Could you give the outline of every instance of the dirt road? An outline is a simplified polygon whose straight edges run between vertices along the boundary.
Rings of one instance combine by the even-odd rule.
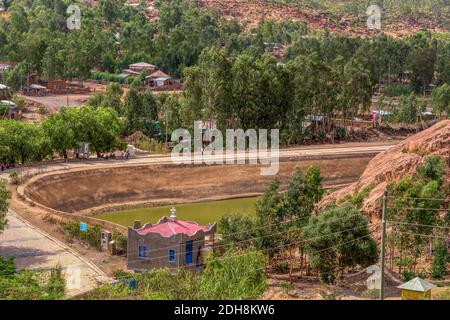
[[[169,164],[173,162],[170,155],[153,155],[131,159],[126,161],[120,160],[101,160],[94,158],[82,161],[70,161],[68,164],[61,161],[57,161],[37,163],[29,166],[25,166],[13,169],[22,175],[33,175],[46,172],[75,169],[80,168],[92,168],[94,167],[103,168],[135,165],[156,164]],[[385,142],[351,143],[329,145],[322,145],[280,149],[279,154],[279,159],[300,158],[305,158],[322,156],[343,155],[358,155],[378,153],[383,151],[398,143],[397,141],[389,141]],[[253,159],[257,157],[257,154],[239,153],[236,158],[238,159],[249,158]],[[0,177],[6,179],[8,178],[6,171]]]
[[[12,211],[7,214],[8,223],[5,230],[0,236],[0,256],[5,257],[15,256],[15,264],[18,269],[30,269],[45,272],[58,265],[61,266],[66,279],[66,294],[69,296],[74,296],[90,290],[96,287],[100,283],[104,283],[111,280],[97,267],[64,244],[32,225]]]

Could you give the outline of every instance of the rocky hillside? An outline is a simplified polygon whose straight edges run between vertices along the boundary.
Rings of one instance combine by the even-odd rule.
[[[237,19],[248,29],[255,26],[262,20],[274,20],[278,21],[286,19],[298,20],[306,22],[311,30],[320,30],[326,27],[333,33],[345,33],[355,35],[367,35],[374,32],[366,28],[366,17],[367,1],[357,0],[317,0],[313,1],[307,0],[198,0],[199,6],[206,9],[216,9],[225,19]],[[448,3],[432,0],[425,2],[386,0],[381,15],[382,30],[387,34],[399,36],[416,32],[426,29],[436,32],[448,32],[450,20],[450,7]],[[147,11],[150,19],[157,19],[158,14],[154,0],[145,0],[149,7]],[[127,0],[129,4],[137,4],[139,0]]]
[[[347,195],[353,195],[358,193],[366,186],[373,185],[374,187],[368,196],[364,199],[363,210],[368,213],[379,213],[379,199],[382,195],[389,181],[401,179],[406,174],[411,174],[415,172],[417,167],[423,160],[425,156],[432,154],[440,154],[449,168],[450,164],[450,120],[444,120],[425,130],[407,139],[385,151],[379,154],[370,161],[366,169],[358,181],[325,197],[319,205],[322,208],[333,202],[338,202]],[[450,181],[450,175],[447,173],[447,181]]]

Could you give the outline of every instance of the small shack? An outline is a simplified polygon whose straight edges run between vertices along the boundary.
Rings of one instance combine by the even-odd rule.
[[[211,251],[211,247],[207,245],[207,241],[213,241],[214,233],[216,229],[216,223],[205,226],[200,225],[195,222],[179,220],[175,214],[176,210],[172,206],[170,218],[164,217],[155,224],[147,224],[142,227],[140,221],[136,221],[134,227],[128,227],[127,258],[127,268],[135,271],[166,267],[174,271],[180,268],[187,268],[193,270],[203,267],[203,261],[207,253]]]
[[[1,100],[0,103],[0,118],[4,118],[15,119],[17,118],[17,106],[14,102],[7,100]]]
[[[11,69],[12,67],[12,65],[8,63],[0,63],[0,81],[4,81],[4,76],[5,72]]]
[[[401,296],[402,300],[414,300],[431,299],[431,290],[436,287],[436,286],[418,277],[417,277],[397,287],[401,290]]]
[[[31,96],[44,96],[48,94],[48,91],[46,87],[41,85],[35,84],[31,84],[31,85],[24,87],[23,90],[22,89],[24,95]]]
[[[172,78],[167,74],[159,70],[158,70],[145,78],[145,84],[146,86],[155,87],[159,87],[166,86],[171,84],[171,80]]]
[[[5,85],[0,83],[0,99],[6,99],[8,98],[10,94],[9,92],[9,88]]]

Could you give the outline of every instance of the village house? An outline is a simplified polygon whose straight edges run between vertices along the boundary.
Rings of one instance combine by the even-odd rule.
[[[3,82],[4,80],[4,75],[6,71],[12,68],[12,66],[10,64],[6,63],[0,63],[0,82]]]
[[[67,88],[67,84],[65,80],[61,79],[59,80],[49,80],[46,82],[46,86],[48,90],[56,90],[54,91],[66,90]]]
[[[149,75],[145,78],[145,85],[151,87],[157,87],[166,86],[171,84],[171,77],[165,73],[159,70]]]
[[[140,76],[141,73],[135,71],[130,69],[124,69],[120,75],[119,76],[123,78],[133,77],[137,77]]]
[[[43,96],[48,94],[48,89],[44,86],[37,84],[33,84],[23,87],[22,91],[24,95],[31,96]]]
[[[130,64],[129,66],[129,70],[131,70],[138,73],[139,74],[143,74],[141,73],[145,71],[143,70],[147,70],[149,74],[154,72],[156,70],[156,66],[148,63],[143,62],[139,62],[139,63]]]
[[[7,99],[9,96],[9,88],[5,85],[0,83],[0,99]]]
[[[216,229],[216,223],[203,226],[194,222],[179,220],[175,214],[176,210],[172,207],[170,217],[164,217],[155,224],[148,224],[141,226],[141,221],[136,221],[134,227],[128,227],[127,258],[127,268],[135,271],[166,267],[172,270],[180,268],[187,268],[193,270],[202,267],[204,258],[211,249],[206,242],[213,242]]]
[[[120,75],[123,78],[133,77],[137,77],[141,75],[146,70],[148,74],[152,73],[156,70],[156,66],[148,63],[142,62],[138,62],[140,63],[129,64],[128,69],[124,69]]]
[[[0,118],[4,118],[15,119],[17,118],[17,106],[14,102],[7,100],[0,100]]]

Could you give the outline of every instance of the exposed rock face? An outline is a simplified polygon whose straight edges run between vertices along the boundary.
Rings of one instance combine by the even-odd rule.
[[[399,180],[406,174],[411,174],[415,172],[418,165],[423,162],[424,157],[433,154],[438,154],[442,156],[448,168],[450,164],[450,120],[444,120],[425,130],[411,137],[379,154],[370,161],[366,169],[357,182],[352,184],[325,197],[318,206],[322,208],[333,202],[338,201],[348,194],[355,194],[367,185],[374,184],[374,188],[366,198],[362,208],[367,214],[380,214],[379,202],[378,199],[382,196],[388,182]]]

